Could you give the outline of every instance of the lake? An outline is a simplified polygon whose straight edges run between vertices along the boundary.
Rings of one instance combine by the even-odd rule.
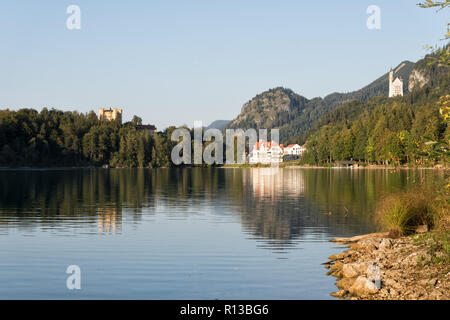
[[[69,169],[47,170],[0,170],[0,299],[332,299],[329,293],[336,291],[334,278],[325,276],[326,270],[321,264],[331,255],[342,251],[342,247],[328,241],[334,237],[356,235],[376,231],[372,216],[377,199],[386,194],[408,188],[420,180],[431,181],[438,173],[431,170],[296,169],[257,168],[180,168],[176,169]],[[68,290],[66,285],[68,265],[78,265],[81,271],[81,290]]]

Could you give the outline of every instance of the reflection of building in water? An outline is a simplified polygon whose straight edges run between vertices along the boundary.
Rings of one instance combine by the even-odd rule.
[[[279,251],[291,246],[293,240],[301,235],[304,231],[304,225],[309,216],[309,209],[308,204],[303,201],[303,194],[305,189],[304,174],[304,170],[281,169],[275,168],[254,168],[243,171],[243,183],[248,194],[242,200],[242,205],[240,206],[242,224],[245,231],[261,242],[262,247],[268,248]]]
[[[122,226],[122,214],[121,209],[115,208],[98,208],[97,210],[98,232],[100,233],[111,234],[120,233]]]
[[[277,199],[279,195],[288,196],[297,196],[303,193],[305,184],[304,181],[304,172],[301,170],[279,169],[280,168],[264,168],[252,169],[249,182],[253,190],[253,194],[257,197],[264,197],[266,198]],[[245,185],[245,178],[244,183]]]

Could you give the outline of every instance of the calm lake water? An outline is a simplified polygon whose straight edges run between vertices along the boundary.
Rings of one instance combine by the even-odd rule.
[[[432,180],[437,172],[408,170],[294,169],[110,169],[36,170],[0,170],[0,299],[81,299],[331,299],[329,294],[335,290],[334,278],[325,276],[326,270],[321,264],[331,255],[343,250],[328,240],[337,236],[349,236],[376,231],[372,219],[375,201],[384,194],[407,188],[421,179]],[[67,290],[66,284],[68,265],[78,265],[81,269],[81,290]]]

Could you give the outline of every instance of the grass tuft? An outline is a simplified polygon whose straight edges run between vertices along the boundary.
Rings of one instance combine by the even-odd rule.
[[[376,220],[381,227],[389,232],[398,236],[401,235],[409,235],[415,232],[416,228],[420,225],[427,225],[430,230],[433,227],[439,218],[438,211],[436,209],[433,196],[423,189],[408,191],[389,195],[381,200],[375,214]]]

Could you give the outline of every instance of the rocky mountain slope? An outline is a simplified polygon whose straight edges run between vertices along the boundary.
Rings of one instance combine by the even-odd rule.
[[[367,102],[370,98],[377,96],[388,96],[388,78],[389,74],[388,72],[368,85],[359,90],[347,93],[333,93],[323,98],[317,98],[309,99],[297,94],[289,89],[280,87],[268,90],[256,96],[248,102],[244,104],[238,117],[229,123],[227,127],[235,129],[240,128],[244,129],[253,128],[257,129],[264,128],[268,129],[275,128],[280,129],[280,139],[283,144],[289,141],[294,141],[302,143],[304,139],[302,136],[325,114],[346,102],[356,100],[363,102]],[[394,69],[394,77],[401,77],[404,82],[404,92],[407,93],[409,89],[418,86],[422,86],[429,81],[430,77],[422,72],[421,61],[416,64],[409,61],[404,61]]]

